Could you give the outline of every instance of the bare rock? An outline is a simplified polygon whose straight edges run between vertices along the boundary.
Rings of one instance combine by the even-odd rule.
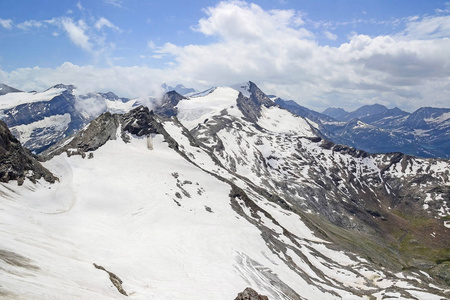
[[[235,300],[268,300],[270,299],[266,296],[258,294],[256,291],[249,287],[247,287],[243,292],[239,293]]]

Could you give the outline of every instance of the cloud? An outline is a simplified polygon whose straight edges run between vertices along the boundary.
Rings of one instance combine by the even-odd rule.
[[[172,82],[170,78],[177,78],[174,80],[182,80],[173,71],[152,69],[147,67],[120,67],[116,66],[108,68],[98,68],[91,66],[80,66],[67,62],[56,68],[21,68],[11,72],[7,72],[0,70],[0,82],[4,82],[9,85],[27,91],[35,90],[42,91],[49,87],[59,83],[72,84],[76,86],[80,94],[85,94],[89,92],[105,92],[112,91],[120,96],[127,97],[140,97],[157,96],[162,95],[162,91],[161,84],[165,82]]]
[[[4,27],[6,29],[11,29],[13,23],[11,19],[4,19],[0,18],[0,26]]]
[[[231,2],[220,2],[217,6],[207,8],[204,11],[208,17],[200,19],[199,23],[193,29],[208,36],[216,36],[226,41],[244,40],[247,41],[259,40],[274,32],[286,34],[291,34],[296,37],[313,37],[312,33],[304,29],[296,30],[289,25],[300,26],[303,22],[301,19],[300,14],[293,10],[278,10],[264,11],[260,6],[240,1],[233,1]]]
[[[155,44],[153,40],[149,40],[151,41],[148,41],[147,45],[149,49],[153,50],[157,48],[156,47]]]
[[[327,39],[331,40],[336,41],[338,37],[337,35],[329,31],[324,31],[324,34]]]
[[[42,22],[34,20],[28,20],[26,21],[21,23],[17,25],[17,28],[24,30],[28,30],[34,27],[37,28],[41,28],[39,27],[43,26]]]
[[[116,7],[117,7],[121,8],[122,6],[122,2],[124,1],[120,0],[103,0],[104,3],[112,5]]]
[[[92,51],[93,46],[89,39],[88,35],[86,33],[86,24],[83,20],[79,20],[76,24],[71,18],[61,18],[61,24],[63,28],[66,32],[73,43],[78,46],[87,51]]]
[[[313,108],[322,109],[335,104],[337,98],[347,108],[355,108],[363,101],[373,103],[390,101],[392,105],[410,109],[422,106],[425,100],[431,101],[427,105],[448,106],[447,96],[450,92],[450,41],[447,27],[450,23],[447,17],[426,17],[421,19],[413,18],[409,20],[406,29],[397,35],[372,37],[365,35],[353,35],[348,42],[336,47],[322,46],[317,43],[313,33],[299,26],[300,22],[295,21],[299,13],[292,10],[266,11],[257,5],[239,1],[226,1],[204,10],[206,17],[199,20],[193,30],[217,40],[207,45],[196,45],[178,46],[172,43],[167,43],[154,52],[174,58],[177,73],[186,75],[190,81],[199,85],[224,85],[247,80],[255,81],[269,93],[274,93],[287,98],[296,100],[302,104]],[[331,39],[338,38],[330,32],[323,33]],[[360,19],[351,22],[362,22]]]
[[[101,30],[103,27],[107,27],[113,29],[117,31],[120,31],[120,28],[116,26],[108,20],[105,18],[101,17],[95,24],[95,28],[98,30]]]
[[[402,34],[407,37],[412,39],[433,39],[449,37],[450,35],[450,15],[445,16],[432,16],[424,17],[421,21],[417,18],[412,18],[406,27]]]

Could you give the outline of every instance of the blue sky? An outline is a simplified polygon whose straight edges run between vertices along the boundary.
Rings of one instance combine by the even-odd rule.
[[[39,0],[0,1],[0,81],[25,90],[41,90],[58,83],[74,84],[82,90],[113,91],[121,96],[134,97],[159,94],[161,82],[172,84],[180,83],[200,89],[215,85],[228,85],[238,82],[252,80],[268,93],[273,93],[314,109],[321,110],[329,106],[340,106],[350,110],[365,104],[378,103],[411,111],[421,106],[450,107],[450,2],[421,0],[323,1],[264,0],[254,1],[154,1],[120,0],[64,1]]]

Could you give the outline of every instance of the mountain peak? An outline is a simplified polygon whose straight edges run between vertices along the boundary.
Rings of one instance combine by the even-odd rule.
[[[247,119],[253,122],[257,122],[261,115],[261,106],[270,107],[275,105],[275,102],[273,101],[252,82],[250,80],[248,83],[242,84],[236,84],[231,87],[239,91],[237,102],[238,107]]]
[[[0,83],[0,95],[4,95],[10,93],[22,92],[22,91],[15,88],[9,86],[5,84]]]
[[[326,109],[321,113],[323,114],[333,118],[339,121],[342,121],[344,117],[350,113],[342,108],[330,107]]]
[[[180,94],[176,91],[172,90],[163,95],[161,105],[159,106],[154,110],[156,114],[157,114],[169,117],[176,116],[178,112],[177,106],[180,101],[187,98]]]
[[[53,86],[46,90],[47,91],[51,89],[63,89],[67,90],[71,92],[75,89],[77,88],[73,85],[67,85],[60,83],[58,84],[57,84]]]

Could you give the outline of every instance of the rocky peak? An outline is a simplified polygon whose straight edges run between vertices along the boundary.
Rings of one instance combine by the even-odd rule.
[[[106,92],[108,93],[99,93],[99,95],[106,99],[114,101],[121,99],[114,93],[112,92]]]
[[[159,106],[155,109],[155,113],[161,115],[169,117],[176,116],[178,112],[178,110],[176,106],[179,102],[180,101],[187,98],[183,96],[174,90],[168,92],[163,96],[161,105]]]
[[[65,89],[71,92],[75,89],[77,88],[73,85],[67,85],[60,83],[61,84],[57,84],[48,89],[48,90],[51,89]]]
[[[247,119],[251,121],[256,123],[261,116],[261,108],[264,104],[265,107],[270,107],[275,105],[275,103],[251,81],[249,81],[246,90],[250,93],[248,97],[246,96],[240,91],[238,96],[237,103],[238,107]]]
[[[30,151],[25,148],[23,148],[19,141],[13,136],[4,122],[0,121],[0,182],[7,182],[11,180],[17,180],[18,184],[22,185],[26,178],[30,179],[34,184],[38,179],[43,178],[49,182],[54,182],[56,179],[53,174],[41,165],[32,155]]]
[[[146,107],[140,106],[136,108],[125,114],[121,117],[120,121],[122,125],[122,130],[138,136],[142,136],[146,135],[159,133],[158,129],[159,123],[155,118],[155,114]]]

